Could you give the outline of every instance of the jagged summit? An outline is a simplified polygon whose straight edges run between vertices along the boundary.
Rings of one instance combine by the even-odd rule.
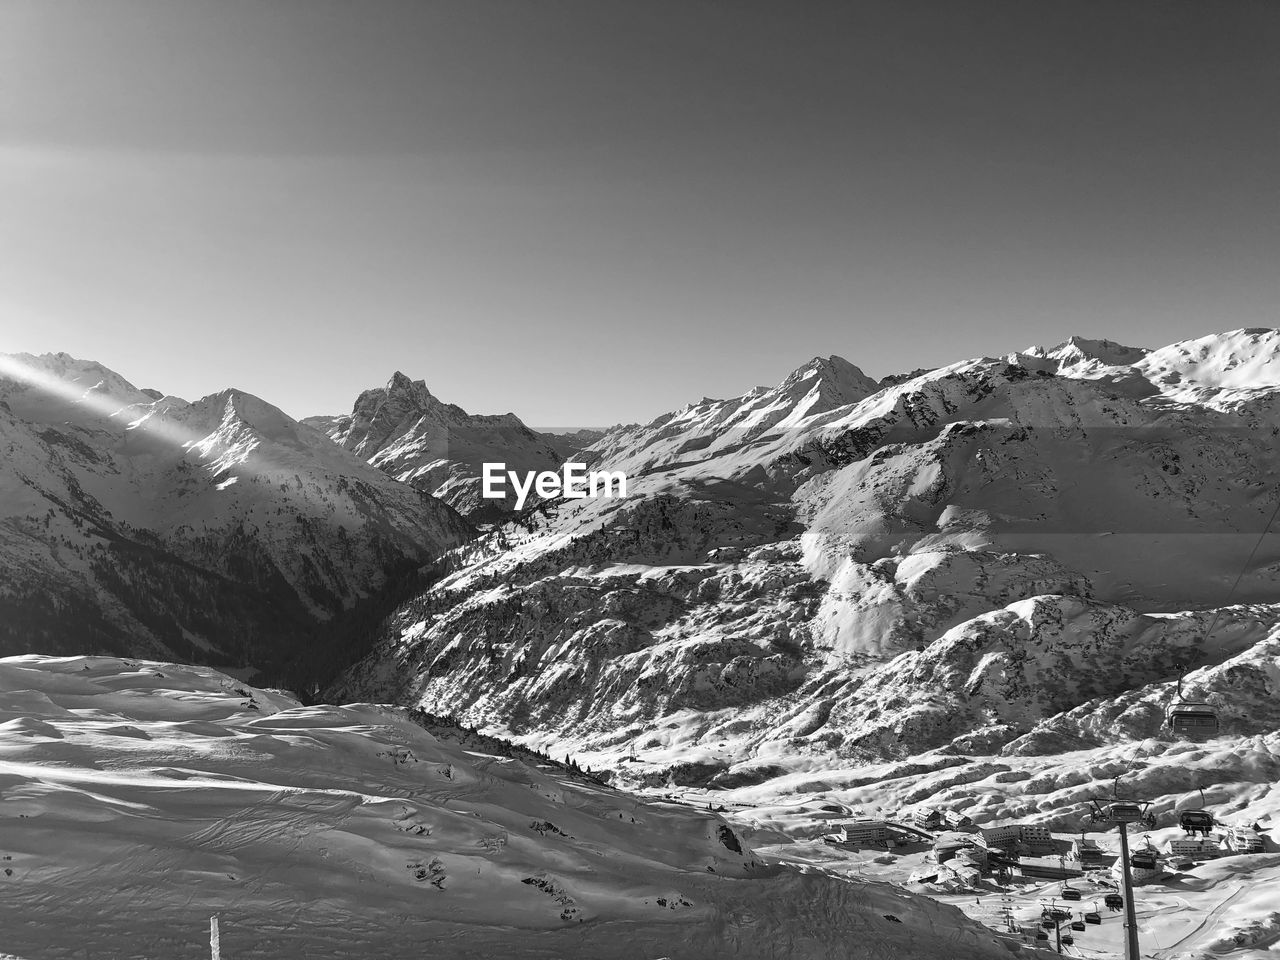
[[[410,399],[417,405],[424,406],[440,402],[431,392],[423,379],[415,380],[397,369],[382,390],[384,397],[388,398],[401,396]]]
[[[344,436],[340,443],[369,460],[396,438],[423,425],[423,421],[503,423],[517,430],[529,430],[515,413],[472,415],[459,406],[439,400],[421,379],[415,380],[397,370],[384,387],[365,390],[357,398],[350,415],[332,418],[306,417],[304,422],[333,420],[330,432],[336,430]]]
[[[483,462],[502,462],[517,470],[547,470],[555,468],[564,457],[551,438],[530,429],[513,413],[474,416],[455,404],[445,403],[431,393],[424,380],[414,380],[397,370],[384,387],[365,390],[357,398],[350,415],[335,417],[309,417],[301,421],[324,432],[332,441],[393,477],[441,498],[466,514],[485,516],[498,509],[499,501],[484,501],[478,486]]]
[[[415,381],[397,370],[384,386],[363,391],[357,398],[350,415],[337,418],[333,429],[341,431],[343,438],[340,444],[365,459],[371,459],[396,434],[412,428],[408,421],[436,411],[443,405],[430,391],[423,380]]]

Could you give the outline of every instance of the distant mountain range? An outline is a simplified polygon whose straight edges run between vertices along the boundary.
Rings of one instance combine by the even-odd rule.
[[[343,699],[391,699],[601,757],[634,750],[625,772],[642,781],[688,778],[740,783],[777,774],[777,756],[875,763],[940,748],[1034,753],[1157,730],[1179,671],[1221,705],[1225,726],[1242,734],[1276,728],[1274,638],[1280,611],[1280,533],[1257,542],[1280,497],[1280,332],[1250,328],[1148,350],[1084,338],[874,380],[840,357],[814,358],[775,385],[724,400],[706,399],[648,422],[570,438],[531,431],[516,415],[474,416],[401,374],[356,399],[351,415],[294,421],[263,400],[232,389],[192,402],[136,388],[105,367],[61,354],[0,360],[0,567],[0,651],[110,651],[256,668]],[[552,469],[569,455],[630,476],[627,500],[542,500],[516,517],[477,496],[479,464],[500,460],[519,470]],[[662,745],[673,716],[687,733],[680,752]],[[689,750],[716,753],[690,767]]]

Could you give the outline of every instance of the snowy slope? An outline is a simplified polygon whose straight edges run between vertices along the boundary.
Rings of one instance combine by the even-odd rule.
[[[432,395],[423,381],[413,381],[398,371],[385,387],[364,391],[357,399],[350,415],[338,417],[311,417],[303,421],[325,432],[335,443],[363,458],[388,475],[442,499],[466,515],[491,519],[503,501],[482,499],[479,480],[484,462],[503,462],[520,473],[555,469],[564,458],[550,439],[529,429],[515,414],[473,415],[452,404],[445,404]]]
[[[0,475],[1,650],[111,650],[134,653],[173,654],[225,663],[268,663],[302,642],[315,625],[379,590],[389,579],[432,559],[470,534],[467,525],[450,508],[390,479],[261,399],[233,389],[194,402],[142,392],[100,365],[62,355],[0,357],[0,444],[6,464]]]
[[[36,960],[81,957],[207,958],[208,917],[219,913],[223,956],[242,958],[592,958],[844,958],[856,941],[858,956],[870,958],[1007,957],[990,933],[950,908],[885,884],[847,881],[765,863],[716,813],[614,791],[554,764],[438,723],[416,723],[402,710],[367,704],[305,707],[278,693],[247,687],[210,669],[97,657],[0,659],[0,851],[5,869],[0,907],[0,949]]]

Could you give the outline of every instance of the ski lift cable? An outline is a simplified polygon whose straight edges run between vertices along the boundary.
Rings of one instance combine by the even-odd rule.
[[[1220,616],[1223,609],[1229,605],[1244,576],[1247,572],[1271,527],[1280,514],[1280,496],[1277,496],[1277,501],[1268,521],[1228,592],[1225,603],[1216,609],[1204,636],[1208,639]]]

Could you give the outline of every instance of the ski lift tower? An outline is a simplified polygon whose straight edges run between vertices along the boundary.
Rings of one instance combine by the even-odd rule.
[[[1115,826],[1120,838],[1120,860],[1122,871],[1126,937],[1126,947],[1125,960],[1141,960],[1138,942],[1131,867],[1127,836],[1127,826],[1132,823],[1140,823],[1148,829],[1155,828],[1155,817],[1150,811],[1151,801],[1119,797],[1118,778],[1111,797],[1090,799],[1091,809],[1086,819],[1105,830]]]
[[[1005,923],[1006,931],[1011,934],[1019,934],[1021,931],[1014,918],[1012,899],[1008,894],[1004,894],[1001,898],[1002,905],[1000,914]]]
[[[1058,906],[1056,900],[1051,898],[1048,905],[1042,908],[1040,927],[1045,930],[1052,929],[1055,935],[1056,945],[1056,952],[1061,955],[1064,941],[1061,926],[1070,921],[1072,914],[1070,910]],[[1073,940],[1068,933],[1067,943],[1071,944]]]

